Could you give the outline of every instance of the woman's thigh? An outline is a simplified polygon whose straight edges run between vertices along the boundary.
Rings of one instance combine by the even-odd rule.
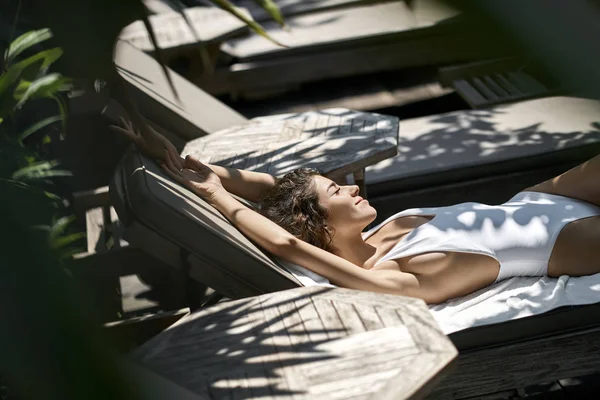
[[[564,226],[559,235],[555,243],[548,265],[548,275],[552,277],[557,277],[563,275],[577,276],[588,275],[600,272],[600,216],[593,216],[571,222]]]
[[[595,205],[600,206],[600,155],[597,156],[586,162],[577,166],[558,176],[529,188],[525,191],[532,191],[553,194],[572,198],[582,200]]]

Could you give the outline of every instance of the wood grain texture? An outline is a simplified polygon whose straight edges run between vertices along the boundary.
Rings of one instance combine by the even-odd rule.
[[[397,154],[397,146],[399,126],[398,118],[379,114],[359,112],[345,109],[330,109],[321,111],[279,115],[254,119],[245,124],[236,126],[190,142],[185,147],[182,154],[195,156],[202,161],[229,167],[264,172],[276,176],[280,176],[297,168],[306,166],[318,169],[326,175],[335,178],[361,171],[367,166]]]
[[[294,289],[220,304],[184,317],[168,329],[133,352],[134,359],[177,384],[197,394],[213,398],[276,398],[313,399],[381,398],[380,391],[385,392],[387,398],[407,398],[427,387],[427,383],[451,362],[457,353],[450,341],[435,326],[433,318],[422,300],[337,288],[310,287]]]
[[[585,330],[569,332],[517,343],[472,350],[461,353],[451,373],[442,378],[431,395],[430,399],[450,399],[477,398],[486,394],[572,377],[600,372],[600,361],[597,355],[600,353],[600,327]]]
[[[244,62],[303,53],[324,50],[329,47],[347,46],[351,43],[355,46],[358,42],[362,44],[380,41],[387,36],[400,32],[416,29],[418,25],[413,14],[404,2],[394,2],[386,3],[321,12],[310,13],[286,19],[288,30],[283,30],[276,22],[268,22],[263,25],[268,34],[273,38],[288,47],[283,47],[271,42],[256,34],[229,40],[222,45],[223,52]]]
[[[161,49],[179,49],[201,43],[205,44],[223,40],[243,32],[248,28],[244,23],[221,9],[214,7],[194,7],[185,9],[186,15],[193,25],[190,29],[183,16],[176,12],[168,12],[150,16],[150,22],[155,32],[158,44]],[[143,22],[139,20],[132,23],[124,28],[119,35],[120,39],[128,41],[139,49],[147,52],[155,50]],[[239,9],[242,13],[249,15],[245,9]]]

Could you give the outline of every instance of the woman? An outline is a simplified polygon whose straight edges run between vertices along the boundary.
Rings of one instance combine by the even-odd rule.
[[[278,180],[267,174],[230,169],[202,163],[190,157],[181,159],[171,144],[156,132],[147,128],[142,136],[123,120],[125,128],[113,127],[134,141],[143,152],[155,158],[172,178],[187,187],[218,210],[245,235],[276,256],[314,271],[338,286],[421,298],[428,303],[437,303],[473,292],[499,280],[515,276],[582,276],[600,272],[600,155],[593,159],[557,177],[527,189],[500,206],[466,203],[448,207],[406,210],[393,216],[367,232],[362,232],[376,217],[377,213],[367,200],[358,196],[358,186],[341,186],[309,169],[299,169]],[[231,193],[258,203],[260,213],[250,209],[235,199]]]

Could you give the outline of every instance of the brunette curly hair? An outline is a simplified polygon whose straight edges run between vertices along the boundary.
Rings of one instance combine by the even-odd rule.
[[[260,213],[288,231],[296,237],[313,245],[333,253],[334,249],[332,245],[332,233],[327,227],[327,210],[320,205],[313,177],[320,174],[317,170],[309,168],[299,168],[277,179],[274,186],[261,198],[258,204],[258,209]]]

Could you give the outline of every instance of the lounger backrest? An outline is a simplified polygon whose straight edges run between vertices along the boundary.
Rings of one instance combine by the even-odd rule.
[[[168,178],[154,162],[132,150],[127,153],[117,171],[111,187],[111,197],[120,218],[126,227],[125,238],[134,244],[156,255],[157,246],[164,246],[164,251],[169,251],[180,259],[176,267],[188,268],[191,276],[228,297],[237,298],[302,286],[295,277],[275,262],[265,253],[245,237],[216,210],[190,191]],[[140,225],[152,231],[147,240],[140,240],[133,237],[139,229],[128,232],[127,228]],[[161,245],[160,236],[164,239],[165,244]]]
[[[118,40],[115,47],[114,60],[120,74],[131,86],[134,97],[142,113],[148,118],[158,123],[163,127],[176,133],[185,139],[189,140],[246,122],[246,118],[215,98],[205,92],[181,76],[169,69],[169,73],[179,99],[177,100],[159,63],[150,56],[123,40]]]

